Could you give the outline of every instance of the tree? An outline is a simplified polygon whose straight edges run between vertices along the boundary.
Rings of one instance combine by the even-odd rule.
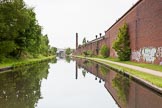
[[[84,46],[86,43],[86,38],[84,36],[82,43]]]
[[[65,52],[67,54],[65,55],[70,55],[72,52],[70,48],[67,48]]]
[[[100,50],[100,54],[105,58],[109,56],[109,49],[106,45],[102,45],[102,46]]]
[[[113,46],[113,50],[114,48],[117,53],[118,57],[121,61],[125,61],[130,60],[131,51],[130,47],[130,43],[128,31],[128,27],[126,23],[120,28],[119,29],[118,36],[116,40],[114,41]]]
[[[38,23],[36,19],[36,16],[33,10],[33,8],[28,8],[26,5],[23,0],[1,0],[0,3],[0,48],[0,62],[4,60],[1,59],[5,58],[14,57],[14,58],[27,57],[36,57],[41,54],[45,56],[48,56],[50,51],[50,49],[48,37],[47,35],[42,35],[42,28]]]
[[[49,43],[48,36],[46,34],[45,36],[41,36],[40,49],[40,54],[45,55],[43,56],[48,56],[49,50]]]
[[[0,4],[0,44],[2,45],[4,45],[0,47],[3,47],[1,48],[2,52],[0,52],[0,55],[8,56],[11,52],[19,47],[15,41],[21,34],[18,33],[23,32],[28,27],[29,19],[28,21],[28,16],[26,12],[27,9],[23,1],[24,0],[16,0],[10,1],[2,0]],[[7,46],[9,46],[9,49],[8,47],[4,47]],[[6,52],[5,50],[7,49],[6,48],[8,48]],[[5,49],[2,49],[3,48],[5,48]]]
[[[56,55],[57,49],[56,47],[51,47],[50,50],[50,54],[52,55]]]

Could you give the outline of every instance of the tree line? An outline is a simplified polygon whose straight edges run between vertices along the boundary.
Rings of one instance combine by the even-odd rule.
[[[57,48],[53,47],[50,47],[48,37],[49,36],[41,34],[42,28],[39,24],[36,18],[36,15],[34,11],[34,8],[28,7],[23,0],[1,0],[0,3],[0,61],[3,61],[4,58],[11,58],[30,57],[36,57],[40,55],[47,56],[56,52]]]

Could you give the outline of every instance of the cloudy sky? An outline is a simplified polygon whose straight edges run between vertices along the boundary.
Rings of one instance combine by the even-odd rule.
[[[97,35],[100,33],[104,34],[105,29],[106,30],[119,18],[130,8],[139,0],[25,0],[26,4],[31,7],[35,7],[36,16],[38,21],[41,26],[43,26],[43,34],[47,34],[49,38],[50,42],[50,45],[53,46],[60,48],[66,48],[68,47],[75,48],[75,35],[77,31],[79,35],[79,43],[81,44],[84,37],[86,37],[87,40],[91,40],[95,38],[95,35]]]

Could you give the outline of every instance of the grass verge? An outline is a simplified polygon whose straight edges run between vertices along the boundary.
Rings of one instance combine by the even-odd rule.
[[[7,61],[4,63],[0,64],[0,68],[11,67],[18,67],[23,66],[29,64],[34,64],[35,63],[45,61],[53,58],[56,56],[50,56],[46,57],[42,56],[38,58],[28,59],[18,59],[20,60],[15,59],[11,59]]]

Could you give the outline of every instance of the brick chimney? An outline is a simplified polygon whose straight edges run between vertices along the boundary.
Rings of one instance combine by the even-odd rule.
[[[78,47],[78,33],[76,33],[76,50]]]

